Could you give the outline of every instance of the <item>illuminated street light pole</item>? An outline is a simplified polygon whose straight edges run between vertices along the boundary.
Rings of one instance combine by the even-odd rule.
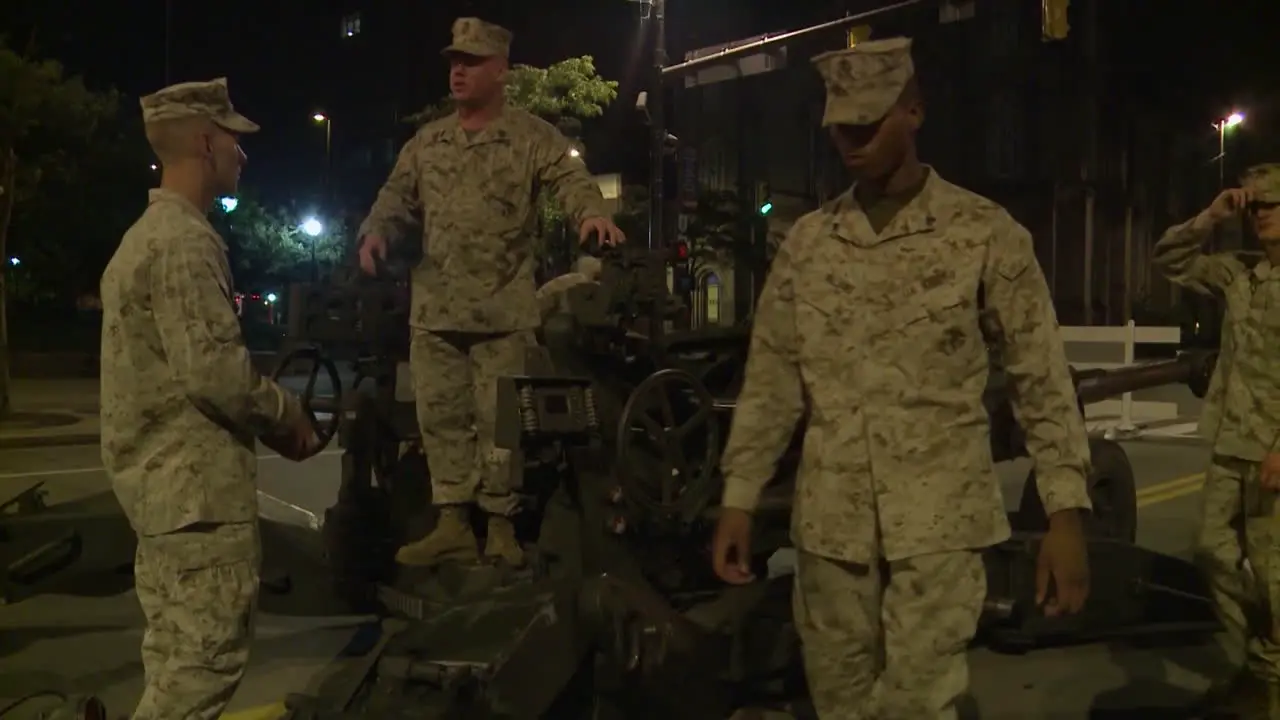
[[[323,124],[325,131],[325,172],[324,176],[325,200],[327,203],[330,199],[331,152],[331,139],[332,121],[330,117],[322,113],[315,113],[312,117],[313,121],[319,124]]]
[[[1219,133],[1219,153],[1217,157],[1219,173],[1219,189],[1225,188],[1225,139],[1227,129],[1234,127],[1243,123],[1245,119],[1245,115],[1238,111],[1234,111],[1227,116],[1211,124]]]
[[[314,217],[309,217],[299,226],[303,233],[310,237],[311,270],[312,282],[314,283],[318,281],[318,270],[316,252],[316,246],[318,241],[318,237],[323,233],[324,227],[322,223]]]

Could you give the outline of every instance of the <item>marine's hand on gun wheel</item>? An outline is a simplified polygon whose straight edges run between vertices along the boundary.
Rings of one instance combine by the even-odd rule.
[[[291,398],[287,424],[278,433],[262,437],[263,444],[285,458],[297,462],[301,461],[313,456],[319,451],[321,444],[308,413],[303,409],[297,398]]]
[[[596,217],[583,220],[579,229],[580,246],[588,247],[592,244],[593,240],[598,243],[600,247],[613,247],[627,242],[625,235],[610,219],[603,217]]]

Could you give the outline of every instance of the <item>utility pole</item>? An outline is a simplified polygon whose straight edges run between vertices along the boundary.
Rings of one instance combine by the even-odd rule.
[[[165,17],[164,40],[164,86],[171,85],[171,43],[172,21],[172,6],[173,0],[165,0]]]
[[[650,171],[649,248],[656,249],[663,246],[665,189],[664,179],[667,133],[665,118],[664,70],[667,62],[666,50],[665,9],[666,0],[648,0],[651,6],[649,19],[652,24],[653,44],[653,62],[648,99],[648,109],[651,125]]]

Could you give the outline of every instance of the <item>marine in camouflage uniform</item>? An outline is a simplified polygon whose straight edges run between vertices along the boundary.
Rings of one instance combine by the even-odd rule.
[[[791,537],[798,552],[792,605],[813,703],[822,720],[930,720],[955,717],[955,702],[969,687],[965,651],[975,632],[987,590],[981,549],[1008,539],[1010,530],[990,450],[989,424],[982,398],[990,367],[979,311],[997,331],[1045,508],[1050,513],[1091,506],[1086,490],[1087,444],[1051,300],[1028,233],[998,204],[951,184],[925,165],[923,179],[904,191],[861,204],[857,185],[794,225],[777,253],[756,310],[745,381],[724,455],[724,508],[753,511],[802,417],[808,415],[794,503]],[[898,38],[857,44],[855,49],[822,54],[813,60],[827,87],[824,126],[878,129],[914,82],[909,39]]]
[[[296,398],[255,371],[234,311],[226,245],[206,218],[206,211],[178,193],[164,188],[151,190],[149,206],[126,234],[102,276],[103,328],[101,348],[101,453],[115,493],[139,539],[135,563],[136,591],[147,622],[141,650],[147,683],[134,720],[213,720],[221,715],[243,676],[249,653],[259,581],[260,545],[257,517],[255,437],[277,435],[296,425],[303,412]],[[221,160],[237,163],[217,170],[233,185],[243,158],[234,137],[257,131],[259,127],[232,109],[225,79],[171,86],[140,99],[148,136],[166,124],[204,118],[213,122],[209,132],[228,134]]]
[[[359,234],[401,243],[410,237],[409,227],[422,226],[423,260],[412,272],[411,364],[418,420],[431,475],[433,502],[442,509],[437,527],[429,536],[398,550],[396,561],[406,565],[432,565],[447,559],[470,560],[479,555],[465,508],[475,502],[489,515],[485,555],[519,565],[524,559],[509,517],[518,509],[514,488],[524,468],[521,460],[494,446],[497,377],[519,374],[541,318],[534,277],[535,202],[537,188],[549,188],[569,216],[577,221],[608,216],[600,190],[580,160],[571,155],[572,145],[554,126],[523,110],[505,106],[493,121],[477,132],[464,130],[456,113],[423,126],[404,147]],[[443,51],[461,63],[508,57],[511,32],[475,18],[461,18],[453,24],[453,43]]]
[[[1263,487],[1264,465],[1280,458],[1280,268],[1280,163],[1251,167],[1242,177],[1242,189],[1225,191],[1214,204],[1191,220],[1168,229],[1156,246],[1154,260],[1171,281],[1194,291],[1218,297],[1226,303],[1220,353],[1200,421],[1200,432],[1212,442],[1212,454],[1203,493],[1202,522],[1196,545],[1196,559],[1209,581],[1216,609],[1224,628],[1224,648],[1233,659],[1244,652],[1243,671],[1216,683],[1206,703],[1257,718],[1280,717],[1276,691],[1280,684],[1280,629],[1275,620],[1280,609],[1280,537],[1276,530],[1276,490]],[[1238,217],[1242,211],[1252,220],[1267,257],[1251,268],[1232,252],[1207,254],[1204,244],[1223,221]]]

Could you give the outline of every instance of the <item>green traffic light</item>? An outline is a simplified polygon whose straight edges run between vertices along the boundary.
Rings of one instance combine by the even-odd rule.
[[[773,206],[771,202],[767,202],[760,207],[759,211],[761,215],[767,215],[772,210]]]

